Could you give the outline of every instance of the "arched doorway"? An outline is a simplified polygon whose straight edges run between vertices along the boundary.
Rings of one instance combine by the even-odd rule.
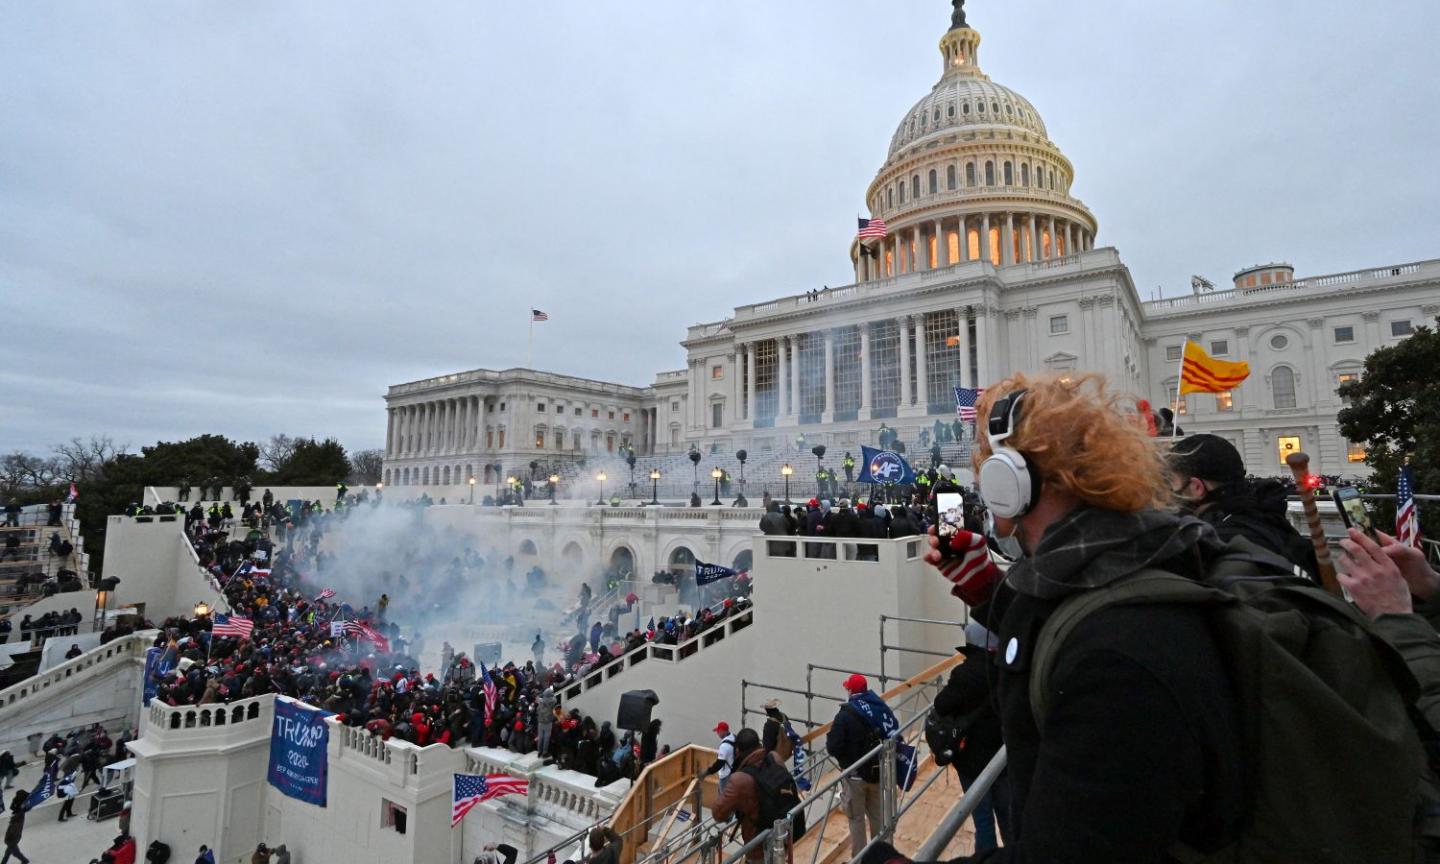
[[[634,554],[627,546],[620,546],[615,549],[610,557],[608,567],[622,577],[634,574],[636,569]]]
[[[680,546],[672,551],[667,563],[670,572],[680,575],[694,576],[696,558],[694,554],[688,547]]]
[[[735,557],[731,567],[738,572],[747,571],[751,569],[753,561],[753,553],[751,549],[744,549]]]
[[[562,559],[568,567],[578,570],[583,565],[584,559],[584,551],[578,542],[572,541],[566,545],[562,551]]]
[[[449,466],[445,466],[442,473],[443,479],[442,485],[450,485],[450,478],[451,474]]]
[[[538,554],[537,545],[532,541],[527,539],[522,542],[519,547],[518,554],[522,556],[528,556],[533,557]]]

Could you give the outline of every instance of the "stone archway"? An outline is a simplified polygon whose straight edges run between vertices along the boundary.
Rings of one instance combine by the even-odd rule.
[[[634,575],[636,571],[636,559],[632,550],[628,546],[622,545],[614,549],[609,558],[608,567],[621,575],[628,574]]]
[[[738,572],[749,571],[753,564],[753,554],[752,550],[747,548],[739,552],[732,561],[731,568]]]

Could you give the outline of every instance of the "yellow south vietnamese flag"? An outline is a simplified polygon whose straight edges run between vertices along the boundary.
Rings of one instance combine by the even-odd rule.
[[[1220,393],[1232,390],[1247,378],[1250,371],[1247,363],[1218,360],[1209,356],[1200,345],[1187,340],[1183,350],[1180,377],[1180,394],[1200,392]]]

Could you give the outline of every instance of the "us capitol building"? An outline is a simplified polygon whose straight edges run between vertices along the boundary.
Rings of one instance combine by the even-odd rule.
[[[1351,272],[1298,278],[1288,263],[1242,268],[1224,291],[1198,280],[1194,295],[1142,302],[1118,250],[1097,243],[1099,221],[1072,192],[1074,171],[1029,100],[984,75],[979,58],[981,39],[957,1],[951,29],[940,38],[941,77],[902,118],[866,198],[871,215],[889,225],[886,237],[850,243],[854,283],[738,306],[727,318],[690,327],[682,341],[687,363],[640,387],[521,369],[467,371],[394,386],[388,390],[385,483],[403,486],[459,486],[472,476],[488,484],[534,460],[549,465],[602,456],[628,444],[640,455],[747,448],[754,453],[785,449],[802,432],[809,443],[857,451],[886,423],[914,450],[919,431],[955,419],[953,386],[984,387],[1013,371],[1092,370],[1158,406],[1174,403],[1180,350],[1188,337],[1217,357],[1250,363],[1251,379],[1230,394],[1190,394],[1178,404],[1186,432],[1214,432],[1235,442],[1256,474],[1280,473],[1285,452],[1307,449],[1320,473],[1364,474],[1363,445],[1344,440],[1337,427],[1338,385],[1360,373],[1366,354],[1397,341],[1440,313],[1440,260],[1368,266]]]

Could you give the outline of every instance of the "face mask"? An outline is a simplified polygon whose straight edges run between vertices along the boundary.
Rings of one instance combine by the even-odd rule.
[[[984,529],[986,537],[993,542],[995,547],[1001,556],[1012,562],[1022,558],[1026,555],[1023,546],[1015,535],[1014,531],[1018,531],[1018,523],[1010,535],[1004,536],[998,536],[996,532],[996,524],[993,514],[986,512]]]

